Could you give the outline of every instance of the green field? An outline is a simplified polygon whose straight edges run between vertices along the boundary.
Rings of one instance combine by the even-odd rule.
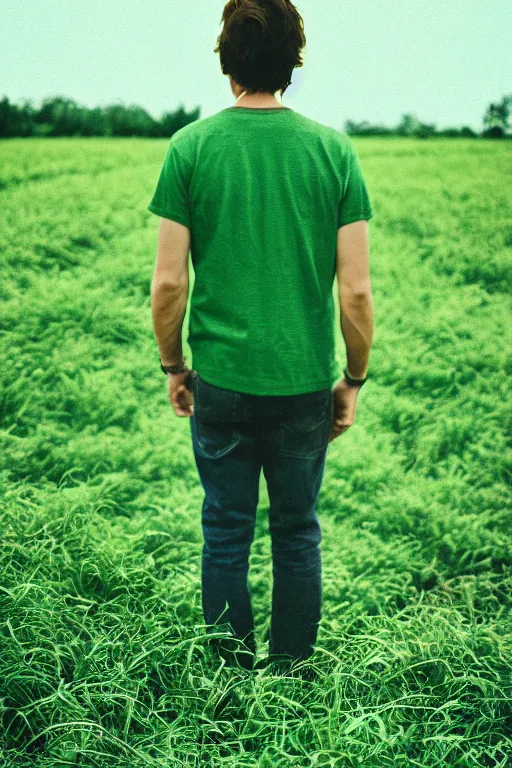
[[[200,592],[202,490],[193,459],[189,420],[173,415],[151,327],[150,286],[156,255],[157,218],[147,210],[169,140],[63,139],[4,140],[0,144],[0,307],[0,768],[188,766],[338,768],[475,768],[512,766],[512,662],[511,389],[512,143],[478,139],[355,139],[374,209],[370,233],[375,332],[367,383],[360,393],[355,425],[329,445],[325,477],[318,504],[323,536],[323,616],[313,661],[319,675],[314,683],[260,671],[251,675],[225,667],[206,644]],[[250,578],[260,651],[269,620],[271,583],[268,496],[262,479]],[[340,330],[338,352],[341,373],[346,358]]]

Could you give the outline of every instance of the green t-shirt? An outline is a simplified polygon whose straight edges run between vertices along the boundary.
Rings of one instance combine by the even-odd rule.
[[[354,145],[349,136],[288,108],[227,107],[211,116],[187,124],[172,135],[153,198],[148,207],[154,214],[180,222],[191,230],[190,254],[194,271],[194,283],[190,301],[189,345],[192,353],[192,366],[206,382],[219,387],[256,395],[301,394],[331,387],[342,373],[335,359],[335,341],[333,287],[336,270],[337,229],[342,225],[374,216]]]

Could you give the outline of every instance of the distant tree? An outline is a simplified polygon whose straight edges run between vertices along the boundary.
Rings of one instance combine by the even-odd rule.
[[[188,124],[195,121],[199,118],[200,111],[199,107],[191,113],[187,113],[182,103],[176,112],[167,112],[163,114],[160,120],[161,135],[170,137],[178,130]]]
[[[471,127],[467,126],[463,126],[461,129],[460,134],[461,136],[474,138],[478,135]]]
[[[430,137],[436,135],[436,128],[435,124],[419,123],[418,127],[414,131],[414,135],[419,138],[423,138],[425,139]]]
[[[458,128],[452,127],[447,127],[438,130],[437,135],[443,137],[457,137],[460,135],[460,131]]]
[[[420,127],[421,123],[415,115],[410,113],[405,113],[407,114],[403,114],[400,122],[396,128],[396,134],[404,136],[413,136]]]
[[[512,94],[503,97],[500,103],[490,103],[483,117],[484,130],[482,136],[493,138],[502,138],[508,133],[509,125],[510,110],[512,103]]]
[[[368,121],[357,122],[346,120],[344,123],[344,129],[347,134],[352,135],[388,135],[394,132],[392,129],[384,126],[378,126],[370,124]]]
[[[446,137],[470,137],[474,138],[478,136],[478,133],[468,126],[464,126],[460,128],[454,127],[448,127],[438,130],[436,134],[437,136]]]
[[[146,110],[136,105],[126,106],[121,103],[104,107],[104,119],[108,126],[108,134],[114,136],[151,136],[156,134],[155,128],[156,122]]]
[[[419,138],[427,138],[436,135],[436,128],[435,124],[422,123],[414,114],[408,113],[403,114],[400,122],[396,128],[396,134],[404,136],[415,136]]]
[[[35,113],[35,123],[50,125],[53,126],[47,134],[51,136],[67,136],[80,135],[83,127],[85,114],[84,108],[80,107],[74,100],[67,97],[57,96],[44,99],[39,110]]]
[[[112,136],[112,130],[106,111],[101,107],[96,107],[88,110],[84,118],[84,123],[82,129],[82,135],[87,136]]]
[[[7,96],[4,96],[0,102],[0,136],[5,138],[17,136],[22,137],[27,137],[33,135],[34,111],[30,101],[28,100],[24,102],[19,106],[10,102]]]
[[[10,102],[7,96],[4,96],[0,102],[0,137],[6,137],[12,135],[11,131],[12,131],[15,115],[16,108]]]
[[[358,123],[350,120],[346,120],[344,124],[345,132],[348,134],[358,135],[357,134],[363,135],[367,133],[372,128],[371,124],[367,121],[363,121]]]

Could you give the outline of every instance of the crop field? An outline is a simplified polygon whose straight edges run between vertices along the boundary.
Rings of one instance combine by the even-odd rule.
[[[367,381],[359,396],[355,425],[330,444],[317,510],[322,527],[323,609],[314,662],[314,682],[261,670],[250,673],[227,667],[206,642],[200,592],[202,491],[193,458],[189,420],[173,415],[151,325],[150,285],[155,263],[158,219],[147,210],[168,144],[168,139],[3,139],[0,155],[0,768],[59,768],[64,765],[109,768],[257,768],[503,768],[512,766],[512,615],[511,434],[512,142],[481,139],[354,138],[375,212],[369,225],[375,330]],[[251,553],[250,581],[260,654],[265,656],[272,581],[267,492],[262,475],[256,534]],[[337,351],[341,376],[346,356],[340,330]],[[184,354],[193,365],[187,343],[188,309],[184,325]]]

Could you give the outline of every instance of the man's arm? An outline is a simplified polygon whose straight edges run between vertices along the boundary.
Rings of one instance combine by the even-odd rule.
[[[363,219],[344,225],[338,229],[337,241],[336,268],[340,303],[341,327],[346,346],[348,374],[356,378],[365,378],[368,367],[370,350],[372,345],[374,325],[374,308],[369,269],[369,240],[368,221]]]
[[[159,226],[157,258],[151,285],[151,302],[153,329],[158,346],[161,360],[164,365],[172,365],[180,362],[182,355],[182,328],[187,306],[189,285],[188,260],[190,248],[190,230],[182,224],[166,218],[161,218]]]

